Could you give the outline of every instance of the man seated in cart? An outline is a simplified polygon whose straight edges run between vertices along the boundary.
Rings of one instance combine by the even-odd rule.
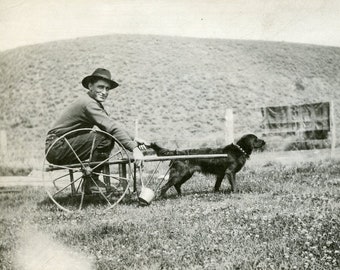
[[[65,140],[59,140],[54,143],[59,137],[73,130],[84,128],[92,128],[95,126],[115,137],[125,148],[133,153],[133,157],[137,166],[141,166],[144,156],[140,149],[144,149],[145,141],[141,139],[130,136],[114,119],[110,118],[102,103],[108,98],[109,91],[119,86],[119,84],[111,79],[111,74],[109,70],[101,68],[97,68],[91,75],[85,77],[82,81],[82,85],[88,90],[87,94],[79,98],[66,109],[52,126],[47,135],[45,147],[45,151],[49,150],[46,158],[50,163],[60,165],[79,163],[79,159],[84,160],[91,158],[91,162],[102,161],[108,158],[114,146],[112,138],[101,133],[96,134],[93,132],[82,132],[75,134],[73,132],[71,137],[67,137],[67,141],[72,146],[70,147]],[[97,174],[94,173],[90,176],[91,180],[85,181],[85,193],[88,194],[105,190],[105,184],[99,180]],[[93,172],[98,172],[103,168],[99,167],[93,170]],[[95,141],[92,137],[96,136]],[[53,147],[49,149],[53,143]]]

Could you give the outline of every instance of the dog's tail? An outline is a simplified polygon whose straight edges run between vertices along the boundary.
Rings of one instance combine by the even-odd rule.
[[[176,150],[172,150],[164,148],[153,142],[151,143],[150,143],[149,147],[155,151],[158,157],[159,156],[170,156],[177,155],[181,154],[180,151]]]

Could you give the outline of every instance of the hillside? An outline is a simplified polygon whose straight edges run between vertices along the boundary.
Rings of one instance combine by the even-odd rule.
[[[119,121],[125,124],[127,129],[133,133],[135,119],[139,119],[140,136],[152,140],[201,140],[224,138],[224,116],[226,108],[237,108],[241,110],[268,105],[284,105],[333,100],[335,104],[336,121],[340,123],[340,48],[284,43],[152,36],[124,35],[113,35],[54,42],[18,48],[0,53],[0,129],[6,129],[8,137],[9,155],[10,160],[28,160],[33,157],[38,159],[43,153],[44,137],[51,124],[62,110],[77,97],[85,92],[80,83],[83,77],[91,73],[96,67],[105,67],[112,71],[114,79],[121,83],[120,87],[112,91],[105,105],[110,114]],[[340,134],[339,124],[336,134]]]

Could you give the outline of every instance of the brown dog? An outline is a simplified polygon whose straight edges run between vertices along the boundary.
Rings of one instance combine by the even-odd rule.
[[[170,162],[169,180],[161,189],[161,196],[164,196],[167,190],[173,185],[176,189],[178,195],[181,195],[181,187],[187,180],[191,178],[194,172],[200,172],[204,174],[212,174],[216,176],[216,180],[214,190],[215,192],[219,191],[224,176],[227,175],[231,188],[232,192],[236,191],[235,176],[237,172],[241,170],[247,160],[255,148],[260,148],[265,145],[264,140],[258,139],[254,134],[246,134],[237,143],[228,145],[223,148],[209,148],[199,149],[177,150],[171,150],[163,148],[152,142],[150,146],[156,153],[159,156],[188,155],[219,154],[226,154],[229,156],[225,158],[217,158],[178,160],[174,160]]]

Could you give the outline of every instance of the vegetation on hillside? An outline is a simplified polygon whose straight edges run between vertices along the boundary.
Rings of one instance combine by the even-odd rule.
[[[111,70],[114,78],[122,85],[113,91],[105,105],[111,115],[133,134],[135,121],[139,118],[139,135],[150,140],[175,141],[179,142],[191,140],[197,146],[196,141],[223,142],[225,125],[224,118],[226,108],[235,108],[242,110],[267,105],[284,105],[333,100],[335,104],[336,121],[339,122],[340,116],[339,102],[340,98],[340,48],[297,44],[249,41],[129,35],[113,35],[54,42],[18,48],[0,53],[0,128],[8,130],[9,158],[13,160],[26,160],[32,158],[42,158],[44,145],[44,137],[52,123],[66,106],[85,92],[80,83],[83,77],[91,73],[96,67],[104,67]],[[340,135],[340,124],[336,133]]]

